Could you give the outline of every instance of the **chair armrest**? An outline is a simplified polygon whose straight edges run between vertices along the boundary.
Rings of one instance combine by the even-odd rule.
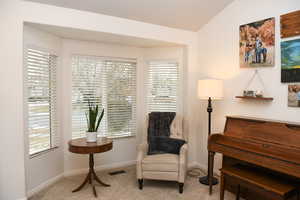
[[[188,144],[184,144],[181,148],[180,150],[179,159],[179,180],[178,180],[180,183],[184,183],[186,175],[187,167],[187,163],[188,157],[187,159],[188,153]]]
[[[138,152],[142,152],[146,153],[148,149],[148,144],[146,143],[141,143],[143,144],[139,144],[137,148],[138,148]]]
[[[138,144],[137,152],[138,150],[137,155],[137,162],[141,162],[146,155],[147,153],[148,148],[148,144],[147,143],[143,143],[139,145]]]
[[[138,151],[137,154],[137,164],[136,168],[137,167],[136,171],[137,175],[137,179],[142,179],[142,161],[146,155],[148,149],[148,145],[147,143],[143,143],[143,144],[138,145],[137,150]]]
[[[182,148],[181,146],[179,157],[181,158],[179,158],[180,160],[180,164],[186,163],[187,161],[188,146],[189,145],[185,144],[183,146],[182,144]]]

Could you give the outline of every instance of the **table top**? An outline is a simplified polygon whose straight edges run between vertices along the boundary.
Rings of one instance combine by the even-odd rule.
[[[86,138],[81,138],[77,139],[74,139],[69,141],[68,143],[69,147],[69,151],[73,153],[82,154],[100,153],[108,151],[112,149],[113,145],[113,143],[111,139],[105,138],[99,138],[98,137],[97,142],[86,142]]]

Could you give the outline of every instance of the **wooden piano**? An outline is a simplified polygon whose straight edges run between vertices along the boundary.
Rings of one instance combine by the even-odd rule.
[[[209,176],[212,177],[214,158],[215,152],[223,154],[222,167],[227,167],[238,164],[246,165],[273,174],[289,181],[294,181],[300,187],[300,124],[295,123],[254,118],[235,116],[227,116],[224,134],[215,134],[210,137],[208,143],[210,174]],[[247,188],[247,199],[263,200],[267,200],[268,198],[261,196],[255,191],[249,191]],[[225,190],[235,192],[236,184],[234,180],[229,180],[226,185]],[[246,191],[241,191],[241,196],[245,195]],[[212,184],[210,184],[210,194],[212,191]]]

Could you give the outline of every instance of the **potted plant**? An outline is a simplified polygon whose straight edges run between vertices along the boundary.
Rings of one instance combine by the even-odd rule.
[[[96,105],[88,101],[88,112],[86,112],[87,125],[88,129],[86,133],[86,136],[87,142],[96,142],[97,140],[97,133],[99,126],[104,114],[104,109],[102,109],[101,115],[99,112],[98,105]]]

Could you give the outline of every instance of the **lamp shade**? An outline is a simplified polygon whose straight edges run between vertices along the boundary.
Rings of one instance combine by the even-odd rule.
[[[203,79],[198,81],[198,98],[201,99],[209,99],[209,97],[212,99],[222,99],[223,97],[223,82],[222,80],[214,79]]]

